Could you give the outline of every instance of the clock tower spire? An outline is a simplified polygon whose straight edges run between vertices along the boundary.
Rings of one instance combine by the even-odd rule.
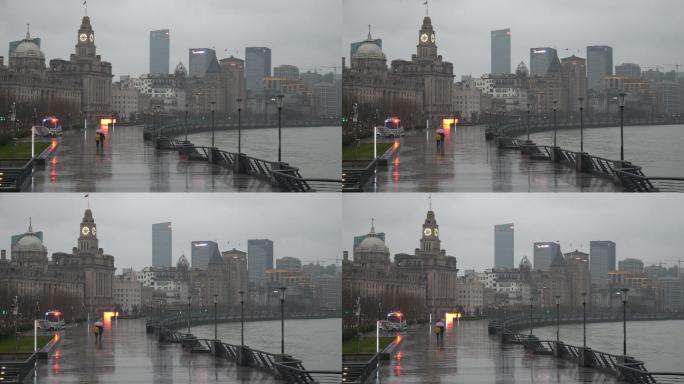
[[[426,57],[437,58],[437,47],[435,43],[435,32],[433,27],[431,23],[431,18],[426,15],[423,19],[423,23],[419,31],[417,50],[417,57]]]
[[[439,238],[439,227],[436,222],[435,215],[431,208],[427,213],[427,216],[422,227],[422,236],[420,242],[420,250],[424,252],[439,253],[441,249],[441,242]]]
[[[82,20],[81,26],[78,31],[76,49],[76,57],[88,57],[95,58],[96,54],[96,47],[94,43],[94,31],[91,25],[89,16],[85,15]]]
[[[78,250],[88,252],[95,254],[98,250],[98,246],[97,231],[91,209],[86,209],[85,213],[79,228],[78,246]]]

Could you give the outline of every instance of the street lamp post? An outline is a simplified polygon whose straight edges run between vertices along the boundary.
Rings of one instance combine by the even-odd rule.
[[[190,334],[191,322],[190,318],[191,314],[191,297],[189,294],[187,298],[188,300],[188,314],[187,319],[188,317],[187,325],[187,329],[188,327],[187,333]]]
[[[530,336],[532,336],[533,332],[533,297],[530,297]]]
[[[279,288],[280,293],[281,319],[281,354],[284,354],[284,310],[285,292],[287,288],[283,286]]]
[[[281,94],[276,96],[276,98],[278,109],[278,163],[282,162],[281,161],[281,122],[282,108],[284,95]]]
[[[217,310],[218,298],[218,294],[213,294],[214,312],[214,337],[215,343],[217,339],[218,341],[217,334]]]
[[[242,153],[241,152],[241,116],[242,98],[237,98],[238,110],[238,154]]]
[[[583,148],[583,104],[584,98],[579,96],[578,100],[580,104],[580,153],[584,153]]]
[[[553,102],[553,112],[554,132],[554,149],[557,145],[557,103],[558,103],[555,99]]]
[[[211,142],[212,152],[215,145],[214,122],[215,106],[216,102],[212,100],[211,105],[211,111],[212,127],[212,131]]]
[[[624,116],[625,98],[626,94],[622,91],[620,94],[619,92],[620,112],[620,155],[621,161],[624,161],[624,146],[623,142],[624,134],[623,136],[624,126]]]
[[[241,314],[241,346],[244,347],[244,293],[246,293],[242,290],[239,291],[240,296]]]
[[[185,107],[185,142],[189,141],[188,140],[187,135],[188,137],[188,105],[186,102]]]
[[[530,139],[530,103],[527,103],[527,140],[529,143]]]
[[[560,314],[560,295],[556,295],[555,298],[556,298],[556,302],[557,322],[556,342],[559,343],[559,334]]]
[[[587,293],[585,292],[581,292],[582,297],[583,315],[583,347],[586,348],[586,297]]]
[[[622,294],[623,312],[623,356],[627,356],[626,335],[626,313],[627,297],[629,289],[627,288],[622,288],[621,290]]]

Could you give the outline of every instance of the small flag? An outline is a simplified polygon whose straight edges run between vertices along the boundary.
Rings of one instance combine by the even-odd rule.
[[[89,194],[87,194],[83,197],[87,197],[85,198],[89,197]]]
[[[87,0],[84,0],[83,4],[81,5],[85,6],[87,4]]]
[[[425,0],[424,5],[427,5],[428,3],[428,1],[426,1]]]

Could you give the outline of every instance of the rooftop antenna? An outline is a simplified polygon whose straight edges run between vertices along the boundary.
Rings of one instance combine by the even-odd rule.
[[[371,233],[375,233],[374,226],[374,218],[371,218],[372,223],[371,228]]]
[[[84,196],[87,200],[87,208],[90,209],[89,202],[89,194],[87,194]]]
[[[431,196],[430,194],[428,198],[429,202],[429,210],[432,211],[432,205]]]
[[[87,0],[84,0],[83,4],[82,5],[84,8],[85,6],[85,16],[89,15],[88,14],[87,9],[88,11]]]
[[[426,17],[429,16],[429,5],[427,0],[424,3],[424,4],[426,7]]]

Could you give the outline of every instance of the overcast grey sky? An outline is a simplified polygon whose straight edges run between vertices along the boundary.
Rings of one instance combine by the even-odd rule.
[[[662,261],[673,267],[673,260],[684,259],[681,243],[684,226],[684,194],[574,194],[568,193],[546,194],[453,194],[441,193],[432,195],[432,204],[440,230],[442,245],[448,254],[456,257],[461,270],[474,268],[480,271],[493,266],[494,252],[494,224],[515,223],[515,260],[516,266],[525,254],[532,262],[532,248],[535,241],[560,241],[563,253],[578,249],[588,252],[590,240],[611,240],[616,242],[617,259],[640,258],[648,265]],[[375,218],[376,232],[386,232],[386,243],[392,256],[397,253],[412,253],[419,245],[423,223],[428,209],[428,194],[395,193],[391,194],[344,194],[343,199],[343,249],[352,252],[353,236],[369,233],[371,218]]]
[[[169,193],[143,194],[90,194],[90,204],[98,231],[99,243],[106,253],[113,255],[117,269],[133,266],[136,270],[151,264],[152,223],[171,221],[173,228],[173,260],[174,266],[182,251],[190,261],[190,241],[195,240],[211,240],[219,242],[220,251],[236,248],[247,251],[247,239],[266,238],[274,240],[274,257],[294,256],[306,263],[319,260],[321,264],[333,264],[340,258],[341,196],[337,194],[300,195],[259,193],[221,194],[173,194]],[[6,249],[9,255],[11,235],[27,232],[29,216],[32,217],[34,231],[44,231],[44,243],[48,250],[48,256],[57,251],[69,252],[77,245],[78,229],[88,203],[82,194],[50,194],[10,194],[0,198],[0,249]]]
[[[614,63],[634,62],[644,66],[654,66],[660,64],[684,64],[684,54],[681,48],[684,41],[684,23],[680,22],[684,11],[684,2],[680,0],[659,0],[653,1],[631,0],[567,0],[559,1],[537,0],[429,0],[429,10],[436,36],[438,51],[446,60],[453,62],[458,81],[463,74],[479,75],[490,72],[490,31],[510,27],[512,44],[512,71],[522,60],[529,66],[529,48],[544,46],[556,47],[561,57],[579,53],[579,57],[586,57],[586,45],[609,45],[613,47]],[[343,56],[349,57],[349,43],[366,39],[368,23],[372,25],[373,38],[383,38],[383,49],[389,61],[396,59],[408,59],[416,50],[418,32],[425,14],[424,0],[343,0]],[[666,70],[675,69],[669,65]]]
[[[303,71],[316,67],[325,72],[333,70],[322,66],[339,66],[339,55],[341,40],[341,0],[297,0],[283,1],[261,0],[118,0],[114,1],[88,0],[88,12],[95,32],[97,50],[104,60],[111,62],[116,78],[123,74],[140,75],[149,71],[149,31],[170,28],[171,49],[170,58],[170,71],[181,61],[188,67],[188,48],[215,48],[220,59],[232,54],[243,59],[246,46],[266,46],[272,48],[272,65],[295,64]],[[76,44],[77,32],[84,12],[82,0],[0,0],[0,42],[2,46],[0,56],[8,56],[8,41],[20,40],[25,36],[27,23],[31,23],[31,35],[42,39],[41,47],[48,61],[55,58],[68,59]]]

